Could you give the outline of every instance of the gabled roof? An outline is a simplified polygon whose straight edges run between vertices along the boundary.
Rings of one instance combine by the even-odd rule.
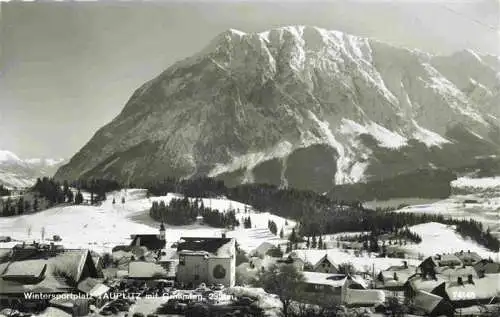
[[[432,313],[444,299],[441,297],[432,293],[424,291],[417,291],[417,292],[413,299],[413,304],[416,308],[421,310],[428,314],[432,314]]]
[[[347,283],[353,283],[358,284],[364,288],[367,288],[366,282],[359,277],[342,274],[334,274],[326,273],[310,272],[304,271],[302,273],[305,279],[305,283],[310,284],[331,286],[335,288],[344,286]]]
[[[97,277],[97,271],[91,258],[89,250],[73,250],[38,250],[26,252],[17,250],[8,257],[4,257],[0,259],[0,294],[17,294],[29,291],[34,291],[46,293],[61,293],[76,290],[76,285],[71,285],[70,281],[80,282],[83,276],[83,272],[89,272],[90,277]],[[25,282],[27,278],[31,281],[29,283]],[[32,277],[38,276],[37,280]]]
[[[141,246],[145,247],[149,250],[159,250],[165,248],[166,242],[165,240],[160,239],[158,235],[154,234],[141,234],[139,235],[134,235],[134,237],[130,245],[130,247]]]
[[[193,253],[201,254],[205,254],[216,257],[232,257],[235,253],[235,240],[231,238],[201,238],[183,237],[178,244],[177,248],[177,252],[182,252],[182,254],[195,254]]]
[[[322,258],[313,265],[313,269],[315,270],[321,265],[326,262],[330,263],[332,265],[330,266],[336,267],[335,261],[329,254],[325,254]]]

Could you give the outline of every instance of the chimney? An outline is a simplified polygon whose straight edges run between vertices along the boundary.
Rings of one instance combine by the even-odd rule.
[[[394,272],[393,277],[394,280],[397,281],[398,281],[398,277],[396,272]]]
[[[50,250],[54,250],[55,249],[55,245],[54,242],[50,242]]]
[[[471,275],[470,273],[468,276],[468,283],[470,284],[474,284],[473,277],[472,273]]]
[[[226,238],[226,233],[224,232],[222,232],[221,236],[222,238]]]
[[[468,250],[469,255],[470,254],[470,250]]]
[[[408,262],[407,261],[403,261],[403,264],[405,269],[408,268]]]
[[[457,280],[458,285],[464,285],[463,282],[462,277],[458,277]]]

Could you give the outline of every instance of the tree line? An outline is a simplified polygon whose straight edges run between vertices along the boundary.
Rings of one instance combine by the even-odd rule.
[[[229,210],[225,212],[220,212],[219,210],[206,207],[201,199],[190,199],[186,197],[171,199],[167,206],[164,201],[154,201],[150,210],[150,215],[153,219],[173,225],[186,225],[194,223],[197,217],[199,216],[203,217],[203,221],[210,226],[220,228],[233,228],[239,226],[240,224],[236,217],[236,213],[234,209]]]
[[[283,189],[267,184],[245,184],[230,188],[225,186],[223,181],[210,178],[184,180],[166,179],[162,181],[148,184],[148,190],[155,195],[165,195],[170,192],[175,192],[186,196],[197,197],[224,197],[250,205],[254,208],[263,212],[268,212],[286,218],[290,218],[298,221],[298,230],[295,234],[299,237],[329,234],[344,232],[373,231],[377,236],[381,232],[394,232],[407,227],[430,222],[436,222],[448,225],[455,225],[458,232],[469,237],[493,251],[498,251],[499,240],[483,229],[478,222],[446,218],[442,215],[421,214],[370,210],[363,207],[360,201],[355,200],[349,201],[333,200],[326,196],[311,191],[301,190],[291,188]],[[418,241],[419,237],[406,232],[405,235],[410,239]],[[291,245],[296,245],[298,241],[294,241]]]

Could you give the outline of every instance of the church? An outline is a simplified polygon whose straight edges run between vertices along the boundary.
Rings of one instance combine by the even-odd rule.
[[[159,234],[142,234],[132,235],[133,239],[129,247],[145,247],[149,251],[157,251],[165,249],[166,244],[165,227],[163,223],[162,223],[159,230]]]

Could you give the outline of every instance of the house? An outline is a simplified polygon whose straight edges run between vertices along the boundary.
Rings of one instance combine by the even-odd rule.
[[[17,246],[12,249],[4,249],[0,254],[0,305],[7,305],[20,300],[24,301],[28,307],[31,303],[44,306],[48,305],[48,300],[41,300],[35,297],[28,298],[24,294],[44,294],[48,297],[64,293],[83,293],[78,288],[79,283],[89,278],[98,278],[98,273],[93,261],[89,250],[71,249],[58,249],[52,245],[50,249],[41,248],[39,244]]]
[[[221,238],[192,238],[183,237],[177,245],[177,251],[179,259],[176,278],[178,282],[187,285],[197,286],[201,283],[212,284],[222,284],[226,286],[235,286],[236,254],[235,239],[223,237]]]
[[[500,263],[494,262],[490,259],[483,259],[473,265],[473,267],[479,277],[483,276],[486,274],[496,274],[500,273]]]
[[[305,283],[304,292],[314,295],[319,295],[326,296],[330,302],[352,306],[372,306],[380,304],[385,301],[385,296],[383,292],[378,290],[369,290],[365,282],[361,278],[342,274],[333,274],[313,272],[303,272]]]
[[[438,255],[436,259],[439,267],[447,266],[451,267],[462,266],[463,264],[459,257],[454,254],[441,254],[443,255]]]
[[[53,307],[63,311],[74,317],[87,316],[90,312],[90,304],[88,298],[77,298],[79,297],[72,298],[68,296],[59,296],[61,297],[56,297],[50,300],[49,305]]]
[[[176,248],[167,248],[160,251],[156,259],[156,263],[162,266],[167,272],[167,276],[170,278],[175,278],[179,261],[177,250]]]
[[[466,252],[462,251],[455,253],[455,256],[457,256],[463,264],[464,265],[468,266],[472,266],[478,262],[482,261],[482,257],[478,254],[476,252],[472,252],[469,250]]]
[[[335,263],[331,256],[327,255],[329,254],[327,253],[315,264],[313,266],[313,270],[314,272],[323,273],[338,274],[339,272],[338,266],[333,263]]]
[[[416,274],[418,269],[416,266],[408,265],[407,261],[403,261],[403,265],[399,266],[392,266],[385,270],[380,272],[374,282],[376,288],[397,291],[402,291],[404,288],[404,286],[410,278]]]
[[[277,247],[276,246],[268,242],[262,242],[257,248],[250,252],[250,255],[258,257],[261,256],[261,257],[266,255],[268,251],[273,249]]]
[[[166,244],[165,228],[162,222],[159,229],[159,234],[140,234],[132,235],[132,241],[129,246],[130,248],[139,247],[144,247],[150,251],[157,251],[165,248]]]
[[[454,316],[454,308],[451,303],[439,296],[425,291],[418,291],[412,300],[411,306],[419,313],[426,316],[433,317],[443,316],[452,317]]]
[[[442,297],[452,303],[455,308],[459,308],[482,304],[494,304],[499,302],[500,292],[500,274],[492,274],[479,278],[474,278],[471,276],[465,279],[458,277],[456,281],[451,281],[434,289],[432,293]]]
[[[295,254],[293,253],[292,253],[280,259],[276,260],[277,265],[287,265],[291,264],[292,265],[299,271],[303,271],[304,269],[305,264],[306,264],[304,260],[303,260]]]
[[[405,283],[403,289],[407,297],[411,298],[419,291],[433,292],[437,288],[443,285],[447,285],[452,282],[457,281],[458,278],[464,279],[473,278],[475,279],[479,277],[473,267],[469,266],[455,267],[443,266],[434,268],[431,273],[425,273],[417,267],[417,273],[410,277],[407,283]]]
[[[409,299],[413,299],[419,291],[425,291],[430,293],[439,286],[445,284],[446,280],[439,276],[429,277],[431,276],[425,276],[421,274],[416,274],[408,279],[408,281],[404,285],[404,289],[403,287],[405,297]]]

